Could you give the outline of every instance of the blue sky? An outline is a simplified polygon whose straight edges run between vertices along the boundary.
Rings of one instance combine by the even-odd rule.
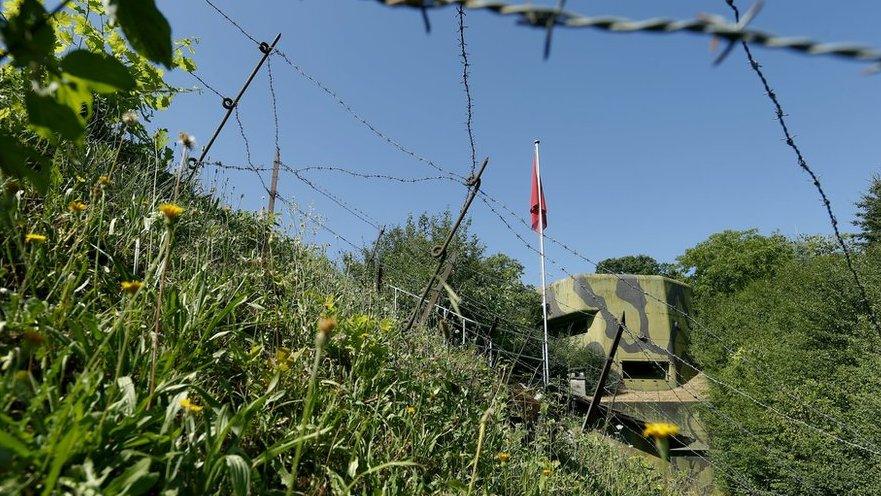
[[[491,158],[482,189],[526,216],[528,205],[532,141],[542,139],[542,169],[549,210],[549,233],[593,260],[642,252],[668,262],[715,231],[755,227],[790,235],[832,232],[817,194],[783,142],[768,100],[739,48],[721,66],[712,68],[709,38],[692,35],[613,34],[589,30],[556,29],[551,60],[541,60],[544,32],[516,25],[513,19],[482,12],[469,12],[466,21],[478,156]],[[418,10],[388,8],[369,0],[238,1],[216,0],[217,5],[260,39],[268,41],[281,31],[280,47],[307,72],[337,92],[353,109],[390,137],[445,168],[467,176],[470,165],[455,8],[431,11],[432,33],[425,34]],[[860,63],[758,48],[754,51],[780,98],[797,141],[826,188],[840,221],[848,229],[858,199],[879,167],[877,111],[881,102],[881,76],[862,77]],[[438,173],[381,140],[315,86],[275,57],[272,64],[278,98],[282,160],[293,167],[323,165],[405,177],[432,176]],[[196,37],[198,74],[226,94],[234,94],[260,55],[255,46],[201,0],[158,0],[177,37]],[[770,0],[752,26],[787,35],[802,35],[826,41],[857,41],[879,47],[881,4],[874,1]],[[409,212],[458,210],[466,192],[461,185],[436,181],[403,185],[318,171],[307,177],[388,226],[404,221]],[[690,18],[702,12],[730,15],[723,0],[649,1],[569,0],[567,8],[584,14]],[[273,121],[265,69],[243,98],[239,108],[255,165],[269,166],[273,153]],[[281,175],[280,193],[319,215],[331,227],[356,244],[368,244],[377,231],[289,175]],[[217,97],[208,91],[179,95],[170,110],[155,117],[154,126],[193,133],[204,144],[223,114]],[[537,256],[516,239],[481,201],[473,203],[473,229],[493,252],[502,251],[524,262],[527,282],[538,282]],[[229,203],[256,210],[265,205],[265,195],[252,173],[225,173]],[[236,121],[231,119],[211,153],[212,159],[235,164],[247,163]],[[547,254],[572,273],[593,271],[593,266],[548,243]],[[331,256],[348,247],[321,229],[308,238],[328,245]],[[178,86],[201,87],[190,75],[176,71],[168,77]],[[565,276],[559,265],[549,264],[550,280]],[[518,224],[520,234],[533,242],[536,236]]]

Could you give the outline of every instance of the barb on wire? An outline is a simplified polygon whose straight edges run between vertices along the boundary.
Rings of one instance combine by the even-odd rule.
[[[451,181],[459,183],[448,175],[440,176],[432,176],[409,178],[376,173],[368,173],[332,166],[310,166],[293,169],[300,173],[312,171],[323,171],[344,173],[352,176],[367,179],[378,179],[398,182],[403,183],[414,183],[430,181]]]
[[[517,4],[494,0],[432,0],[427,6],[435,9],[455,4],[462,5],[465,9],[485,10],[504,16],[516,17],[521,25],[547,29],[548,19],[554,18],[560,26],[571,28],[587,28],[620,33],[648,32],[655,33],[675,33],[682,32],[700,34],[732,41],[739,41],[776,49],[784,49],[809,55],[830,55],[851,60],[872,63],[874,68],[881,68],[881,51],[863,45],[848,43],[823,43],[802,37],[783,37],[764,31],[742,27],[719,16],[708,15],[689,20],[677,20],[666,18],[655,18],[644,20],[633,20],[617,16],[587,16],[545,5]],[[419,7],[423,5],[423,0],[377,0],[382,4],[393,7]]]
[[[201,77],[195,72],[188,72],[190,75],[200,82],[203,86],[222,99],[226,98],[221,92],[214,87]]]
[[[267,61],[268,87],[269,86],[273,116],[274,132],[274,143],[277,157],[280,155],[279,132],[279,127],[278,108],[277,97],[275,89],[274,75],[272,69],[272,61],[270,57]]]
[[[253,36],[249,33],[239,24],[235,21],[223,11],[219,8],[210,0],[204,0],[208,5],[223,17],[231,24],[235,27],[245,36],[253,42],[258,45],[260,45],[260,41],[259,41]]]
[[[546,22],[546,35],[543,56],[544,61],[549,59],[553,30],[557,23],[557,14],[552,16],[549,16]],[[562,12],[565,8],[566,0],[558,0],[557,9],[557,13]]]
[[[741,41],[750,66],[760,80],[763,87],[775,110],[775,115],[783,133],[785,142],[793,151],[796,157],[798,165],[809,177],[818,193],[824,206],[838,244],[843,252],[846,264],[860,293],[864,308],[877,334],[881,337],[881,323],[870,300],[866,289],[854,266],[851,251],[841,233],[829,199],[817,175],[808,164],[788,127],[783,109],[776,93],[772,88],[760,65],[755,59],[747,42]],[[741,18],[739,10],[734,0],[725,0],[733,11],[737,22]]]
[[[458,28],[460,52],[460,56],[462,64],[462,82],[466,98],[466,126],[470,144],[471,156],[471,169],[470,173],[473,175],[477,166],[477,155],[474,135],[472,126],[473,120],[473,105],[469,82],[469,69],[470,65],[466,49],[465,32],[465,22],[464,24],[465,12],[463,7],[460,3],[457,8],[458,22]]]

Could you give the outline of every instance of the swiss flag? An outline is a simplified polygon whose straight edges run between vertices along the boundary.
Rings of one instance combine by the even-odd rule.
[[[544,230],[547,226],[547,207],[539,174],[537,155],[533,160],[532,177],[531,194],[530,209],[532,225],[532,230],[537,231]],[[541,207],[541,219],[539,217],[539,210]],[[538,225],[541,220],[541,227]],[[540,197],[540,206],[539,204]]]

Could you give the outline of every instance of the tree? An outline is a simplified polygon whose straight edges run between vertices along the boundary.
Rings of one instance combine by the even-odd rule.
[[[660,275],[670,277],[679,277],[674,264],[660,263],[652,257],[647,255],[629,255],[622,257],[605,259],[599,262],[596,267],[596,273],[626,274],[647,275]]]
[[[527,345],[524,354],[534,355],[539,345],[535,340],[524,341],[522,334],[538,328],[541,312],[540,294],[533,287],[525,285],[521,280],[524,268],[519,262],[502,253],[487,255],[485,245],[475,236],[468,233],[470,225],[466,222],[461,225],[448,250],[449,257],[456,256],[454,270],[446,282],[459,299],[456,303],[464,316],[489,326],[497,316],[500,320],[496,344],[519,353],[521,345]],[[437,266],[437,260],[431,253],[433,248],[442,244],[453,225],[450,212],[438,215],[421,214],[418,218],[412,216],[402,225],[391,228],[374,245],[358,254],[350,254],[345,257],[345,264],[350,273],[366,282],[376,279],[376,259],[381,264],[384,285],[393,285],[413,293],[420,293]],[[440,303],[451,308],[450,293],[442,291]],[[405,307],[410,302],[398,300]]]
[[[794,245],[786,238],[778,233],[767,236],[761,235],[756,228],[742,231],[728,230],[712,235],[706,240],[687,250],[677,260],[681,269],[686,274],[699,300],[721,294],[730,294],[742,289],[753,281],[773,276],[781,266],[795,257]]]
[[[869,188],[860,201],[856,203],[858,209],[854,223],[862,231],[856,235],[860,242],[867,246],[877,245],[881,240],[881,175],[876,174],[873,177]]]

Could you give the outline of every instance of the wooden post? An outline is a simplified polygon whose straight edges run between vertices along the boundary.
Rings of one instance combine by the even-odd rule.
[[[582,427],[582,431],[584,431],[591,418],[596,413],[604,389],[604,385],[612,365],[625,325],[625,314],[623,312],[617,331],[605,363],[600,375],[596,388]]]
[[[444,285],[452,272],[455,261],[457,257],[457,253],[455,253],[447,259],[444,266],[443,271],[438,278],[435,286],[432,291],[431,296],[422,314],[417,322],[418,326],[424,324],[431,312],[437,304]]]
[[[277,189],[279,172],[281,163],[280,156],[280,151],[277,147],[273,167],[268,205],[268,212],[270,215],[274,213],[276,197],[277,197]]]

